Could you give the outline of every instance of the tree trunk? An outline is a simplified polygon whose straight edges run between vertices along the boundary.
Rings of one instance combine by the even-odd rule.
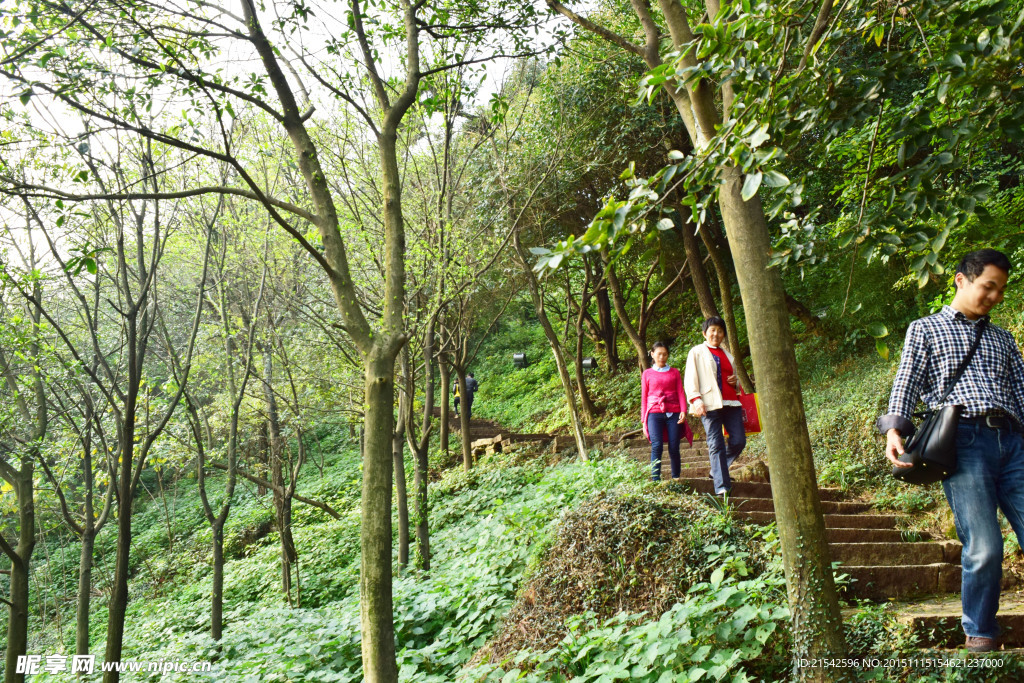
[[[842,624],[826,537],[792,337],[781,278],[777,269],[769,268],[770,241],[761,203],[757,196],[745,203],[740,196],[744,176],[738,169],[725,169],[726,178],[720,189],[720,205],[748,319],[752,356],[759,385],[775,512],[778,525],[794,632],[793,659],[835,656],[844,651]],[[801,675],[816,675],[813,669]]]
[[[211,636],[216,641],[221,640],[223,632],[223,603],[224,581],[224,567],[225,563],[224,552],[224,532],[222,524],[214,524],[212,529],[213,557],[213,582],[211,594]]]
[[[469,411],[467,409],[466,397],[467,396],[465,368],[455,363],[453,366],[458,384],[460,400],[460,407],[459,412],[461,444],[463,459],[464,470],[469,471],[473,465],[471,445],[471,432]]]
[[[442,453],[442,461],[446,467],[450,456],[450,414],[451,406],[450,387],[451,377],[450,366],[442,359],[439,363],[439,369],[441,389],[440,404],[440,446]]]
[[[417,522],[416,527],[417,547],[419,558],[419,568],[425,571],[430,571],[429,513],[428,486],[429,448],[416,448],[415,454],[416,464],[414,475],[415,507]]]
[[[582,366],[583,358],[583,338],[582,319],[583,313],[582,310],[576,321],[576,338],[574,362],[574,367],[577,385],[579,389],[581,404],[585,421],[588,426],[593,424],[597,413],[597,409],[593,402],[586,385],[584,371]]]
[[[25,675],[16,673],[17,656],[27,654],[27,639],[30,592],[29,588],[30,574],[30,561],[36,541],[35,532],[35,517],[33,487],[33,463],[31,458],[23,458],[20,470],[16,471],[15,481],[11,482],[16,488],[19,522],[18,526],[19,536],[15,552],[16,557],[11,557],[10,598],[4,680],[21,683],[25,680]]]
[[[619,358],[617,348],[616,334],[611,303],[609,298],[607,285],[601,283],[603,267],[599,258],[595,258],[595,280],[599,283],[595,292],[594,298],[598,313],[598,322],[608,368],[610,374],[614,374],[618,369]]]
[[[558,337],[547,316],[539,283],[528,261],[517,231],[513,235],[513,242],[517,253],[521,268],[526,278],[534,305],[535,311],[544,331],[555,360],[565,394],[570,415],[570,424],[576,443],[579,457],[584,461],[589,460],[584,434],[570,377]]]
[[[138,382],[132,376],[137,368],[130,371],[128,396],[126,400],[119,445],[121,458],[117,484],[117,526],[118,532],[115,553],[115,568],[112,593],[108,610],[107,638],[104,662],[120,662],[123,645],[124,625],[129,594],[128,589],[129,565],[132,536],[132,505],[134,494],[132,483],[132,473],[135,449],[135,431]],[[118,683],[119,671],[104,671],[103,683]],[[134,323],[128,326],[129,338],[128,349],[137,349]]]
[[[676,206],[679,216],[678,224],[682,235],[691,278],[698,300],[702,315],[706,319],[713,316],[717,316],[718,312],[701,255],[694,225],[689,219],[688,215],[683,215],[683,207]]]
[[[392,577],[392,525],[391,518],[392,472],[391,441],[394,431],[394,358],[370,357],[365,366],[365,436],[366,444],[363,468],[361,507],[361,533],[360,614],[361,621],[363,676],[367,683],[386,683],[397,680],[397,671],[393,624]]]
[[[732,269],[726,262],[713,235],[707,229],[701,229],[700,234],[708,251],[717,277],[723,316],[726,323],[727,333],[727,345],[733,354],[735,362],[735,372],[744,392],[753,393],[755,389],[752,381],[746,370],[739,337],[732,298],[731,279],[730,274]]]
[[[92,528],[91,519],[85,519],[86,525],[81,536],[81,546],[76,616],[76,655],[89,655],[90,643],[90,632],[89,634],[91,591],[91,578],[96,531]]]
[[[292,585],[292,566],[297,557],[290,523],[291,517],[291,502],[284,476],[283,450],[284,446],[281,431],[280,418],[273,387],[273,357],[269,347],[264,347],[264,372],[263,389],[267,412],[267,431],[269,450],[270,471],[276,518],[281,549],[281,580],[282,590],[287,602],[293,604]]]
[[[613,305],[621,325],[632,343],[637,354],[637,364],[641,374],[648,366],[648,350],[646,346],[646,342],[640,335],[632,323],[627,312],[619,281],[613,265],[606,262],[605,270]]]
[[[403,569],[407,567],[409,562],[410,532],[409,511],[407,496],[407,487],[404,457],[404,439],[405,425],[400,418],[398,426],[392,438],[392,447],[396,500],[398,510],[399,532],[399,566]]]

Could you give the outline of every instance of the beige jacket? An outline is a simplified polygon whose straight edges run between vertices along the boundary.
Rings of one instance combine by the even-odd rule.
[[[696,397],[701,399],[707,410],[717,410],[723,407],[722,395],[717,382],[717,365],[713,356],[706,344],[702,343],[692,348],[688,353],[683,381],[688,407]],[[735,367],[735,362],[733,357],[729,352],[722,349],[731,364]]]

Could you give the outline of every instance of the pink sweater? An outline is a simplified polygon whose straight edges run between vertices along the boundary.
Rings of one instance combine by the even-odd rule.
[[[685,412],[684,397],[681,374],[677,368],[671,368],[666,371],[659,371],[653,368],[648,368],[643,372],[641,380],[641,402],[643,434],[649,439],[647,424],[647,416],[649,412],[660,413],[676,413]],[[692,443],[692,433],[686,424],[684,431],[687,439]]]

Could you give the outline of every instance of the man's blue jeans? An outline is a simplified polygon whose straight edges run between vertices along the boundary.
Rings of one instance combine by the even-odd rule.
[[[953,514],[957,532],[962,544],[962,625],[967,636],[997,638],[999,630],[996,620],[1001,587],[1003,551],[1003,538],[997,515],[997,507],[1002,510],[1017,536],[1019,542],[1024,548],[1024,441],[1020,433],[1007,429],[995,429],[979,423],[962,421],[957,430],[957,471],[942,484]]]
[[[746,444],[744,427],[743,410],[741,406],[725,406],[721,409],[709,411],[701,418],[707,437],[711,473],[716,494],[729,491],[732,486],[728,468],[739,456]],[[723,425],[729,435],[727,441],[723,435]]]
[[[651,444],[651,468],[653,481],[661,481],[661,457],[664,440],[664,432],[667,431],[668,441],[668,447],[672,479],[680,476],[681,465],[679,448],[682,425],[678,424],[679,413],[648,413],[647,418],[648,432]]]

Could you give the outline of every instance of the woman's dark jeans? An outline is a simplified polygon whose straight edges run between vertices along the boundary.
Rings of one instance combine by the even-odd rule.
[[[680,457],[679,448],[682,425],[677,424],[679,413],[670,413],[671,417],[665,413],[647,413],[647,424],[651,445],[651,469],[653,481],[661,481],[661,456],[664,440],[664,433],[667,429],[669,455],[671,466],[671,478],[678,478],[680,474]]]
[[[729,467],[739,456],[746,444],[744,425],[743,410],[741,406],[725,406],[718,410],[708,411],[701,419],[706,431],[711,473],[714,483],[715,494],[731,490],[732,484],[729,474]],[[723,435],[723,425],[729,435],[727,441]]]

